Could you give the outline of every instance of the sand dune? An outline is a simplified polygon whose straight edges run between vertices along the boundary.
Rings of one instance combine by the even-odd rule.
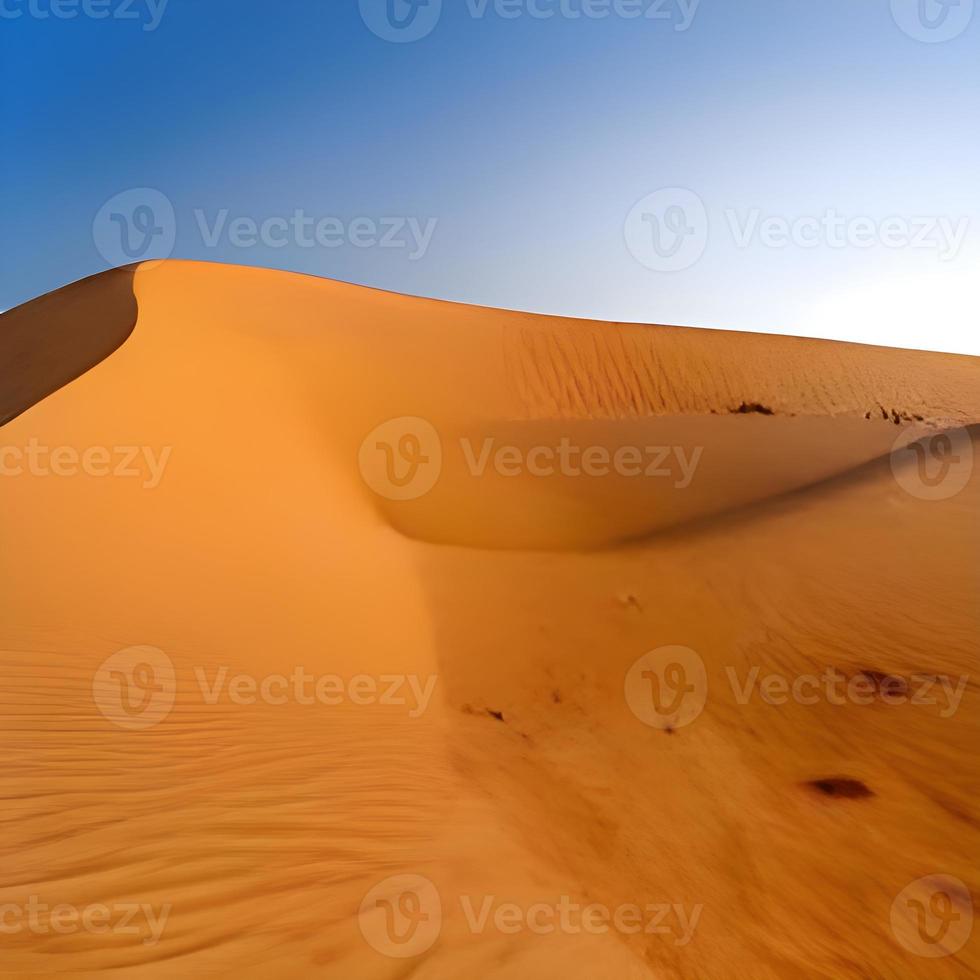
[[[978,630],[980,623],[980,484],[972,466],[980,415],[977,359],[789,338],[548,318],[416,299],[291,274],[166,261],[89,279],[0,316],[2,443],[0,673],[8,763],[0,773],[0,972],[91,975],[388,978],[887,978],[980,976],[980,940],[968,929],[980,889]],[[81,925],[55,906],[110,912]],[[48,906],[27,924],[32,897]]]
[[[133,268],[119,268],[100,276],[71,285],[6,313],[0,337],[0,361],[4,366],[3,386],[0,391],[0,424],[4,424],[101,361],[126,340],[136,323],[137,309],[132,287],[134,272]]]

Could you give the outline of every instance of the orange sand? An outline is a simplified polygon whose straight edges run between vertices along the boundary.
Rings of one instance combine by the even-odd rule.
[[[119,286],[119,273],[86,281],[0,317],[0,336],[65,322],[122,345],[102,360],[51,332],[46,347],[66,350],[57,392],[39,370],[32,405],[3,427],[0,447],[70,447],[75,451],[140,449],[136,476],[0,474],[0,683],[6,764],[0,771],[0,975],[448,978],[678,979],[980,977],[980,929],[946,957],[912,952],[896,935],[891,905],[911,882],[944,874],[960,881],[952,912],[965,922],[980,894],[978,631],[980,624],[980,477],[940,500],[917,490],[914,452],[889,456],[896,441],[957,431],[958,464],[977,442],[980,393],[977,359],[781,337],[565,320],[420,300],[279,272],[166,261],[135,268],[136,328],[126,340],[125,303],[91,298]],[[199,677],[288,674],[300,666],[311,676],[412,677],[432,698],[399,704],[317,703],[207,703]],[[965,678],[955,703],[912,704],[738,701],[731,676],[745,677],[770,674]],[[699,717],[650,726],[635,716],[623,691],[630,668],[647,650],[688,647],[704,662],[708,694]],[[154,725],[126,729],[105,715],[116,681],[98,669],[110,655],[135,646],[158,648],[175,667],[174,707]],[[406,959],[371,944],[386,905],[358,914],[371,888],[391,875],[420,875],[440,895],[439,938]],[[467,913],[491,895],[497,904],[665,907],[656,931],[474,927]],[[527,452],[567,441],[612,455],[624,447],[671,449],[652,476],[529,473]],[[51,906],[147,905],[163,923],[157,940],[141,912],[142,931],[16,926],[33,895]],[[396,500],[407,460],[432,457],[432,444],[403,421],[364,439],[390,419],[421,419],[437,434],[443,462],[436,485],[416,499]],[[525,463],[472,474],[461,440],[476,454],[489,438]],[[19,339],[20,370],[3,367],[0,401],[40,356]]]

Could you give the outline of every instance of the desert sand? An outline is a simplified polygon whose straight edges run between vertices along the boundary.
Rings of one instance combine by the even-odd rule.
[[[978,359],[785,337],[551,318],[413,298],[287,273],[168,260],[115,271],[65,288],[0,316],[0,681],[5,764],[0,771],[0,975],[305,977],[433,980],[456,977],[675,980],[980,977],[980,928],[969,928],[980,893],[980,688],[980,480],[972,463],[980,420]],[[300,670],[315,680],[302,689],[266,679]]]

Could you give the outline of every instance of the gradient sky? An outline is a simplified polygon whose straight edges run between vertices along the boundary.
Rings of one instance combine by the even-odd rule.
[[[408,29],[388,25],[386,0],[168,0],[0,0],[0,81],[2,85],[2,310],[117,263],[124,230],[137,259],[157,255],[281,268],[427,296],[571,316],[793,333],[980,354],[980,17],[969,0],[945,8],[936,0],[450,0],[419,7]],[[255,238],[237,219],[273,224]],[[406,0],[392,0],[397,16],[411,17]],[[299,210],[307,230],[286,224]]]

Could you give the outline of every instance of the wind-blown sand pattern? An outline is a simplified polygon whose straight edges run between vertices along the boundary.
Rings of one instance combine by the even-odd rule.
[[[980,626],[980,482],[972,463],[980,420],[977,359],[781,337],[557,319],[415,299],[292,274],[170,261],[118,271],[73,285],[0,317],[0,541],[0,726],[7,762],[0,771],[0,974],[141,977],[556,978],[659,980],[980,977],[980,928],[969,930],[980,889],[978,630]],[[564,439],[578,447],[639,450],[650,475],[586,475],[581,465],[537,476],[531,455]],[[331,702],[276,685],[248,704],[229,696],[234,676],[289,675],[300,666],[312,677],[371,678]],[[766,703],[762,679],[821,677],[829,670],[853,687],[840,704],[820,686]],[[608,910],[605,930],[548,916],[564,904]],[[633,668],[647,652],[667,646],[685,671]],[[474,470],[488,438],[513,453]],[[71,447],[71,454],[29,462],[28,447]],[[442,461],[431,488],[412,484],[432,474],[434,431]],[[609,918],[624,905],[640,909],[641,925]],[[70,461],[94,447],[106,451],[72,474]],[[519,908],[524,925],[494,917],[507,902]]]

